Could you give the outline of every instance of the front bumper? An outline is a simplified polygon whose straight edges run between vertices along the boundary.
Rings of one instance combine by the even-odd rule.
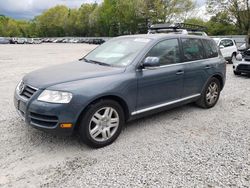
[[[72,134],[77,123],[79,113],[79,109],[77,109],[77,105],[63,104],[57,104],[42,102],[35,99],[40,95],[41,91],[38,90],[31,98],[27,100],[22,97],[15,92],[14,97],[14,104],[17,111],[21,118],[29,125],[33,127],[41,130],[58,134],[63,135],[70,135]],[[59,126],[63,123],[70,123],[74,125],[70,128],[62,128]]]
[[[239,61],[233,65],[233,70],[237,72],[244,73],[245,73],[249,74],[250,72],[250,61],[246,61],[242,60],[244,61]]]

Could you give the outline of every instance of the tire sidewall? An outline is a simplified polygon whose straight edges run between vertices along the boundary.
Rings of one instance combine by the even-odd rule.
[[[85,143],[91,147],[98,148],[106,146],[112,143],[116,140],[119,135],[121,131],[125,121],[124,114],[122,107],[116,101],[110,100],[101,100],[89,106],[84,114],[83,113],[82,119],[80,124],[79,133],[81,138]],[[117,112],[119,117],[119,124],[117,130],[113,136],[109,139],[108,140],[103,142],[99,142],[93,139],[90,134],[89,129],[89,124],[91,119],[95,113],[103,107],[110,107],[114,108]]]
[[[218,79],[214,77],[210,79],[206,85],[204,90],[202,94],[202,100],[204,100],[204,105],[205,103],[206,108],[210,108],[214,107],[217,103],[219,99],[221,90],[221,85]],[[218,88],[218,96],[216,100],[213,104],[210,104],[207,102],[206,95],[208,88],[212,82],[215,82],[218,86],[219,90]]]

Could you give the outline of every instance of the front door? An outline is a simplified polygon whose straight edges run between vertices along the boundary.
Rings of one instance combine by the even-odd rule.
[[[182,64],[180,64],[181,60],[180,56],[180,52],[178,39],[169,39],[160,42],[153,47],[150,51],[145,57],[158,57],[160,60],[160,64],[159,66],[147,69],[147,68],[141,70],[137,72],[138,84],[137,107],[137,111],[142,111],[148,109],[148,110],[153,109],[158,106],[165,105],[163,104],[180,99],[182,97],[184,69]]]

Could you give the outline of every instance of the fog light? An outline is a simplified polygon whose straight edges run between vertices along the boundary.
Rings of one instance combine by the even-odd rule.
[[[60,123],[60,128],[72,128],[73,124],[69,123],[62,123],[61,125]]]

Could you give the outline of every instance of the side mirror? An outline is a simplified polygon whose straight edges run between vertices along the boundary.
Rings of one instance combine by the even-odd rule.
[[[219,48],[222,49],[225,47],[222,45],[220,45]]]
[[[236,55],[236,60],[238,61],[242,61],[243,58],[241,54],[237,54],[239,55]]]
[[[160,59],[157,57],[147,57],[143,62],[143,67],[155,67],[160,66]]]

